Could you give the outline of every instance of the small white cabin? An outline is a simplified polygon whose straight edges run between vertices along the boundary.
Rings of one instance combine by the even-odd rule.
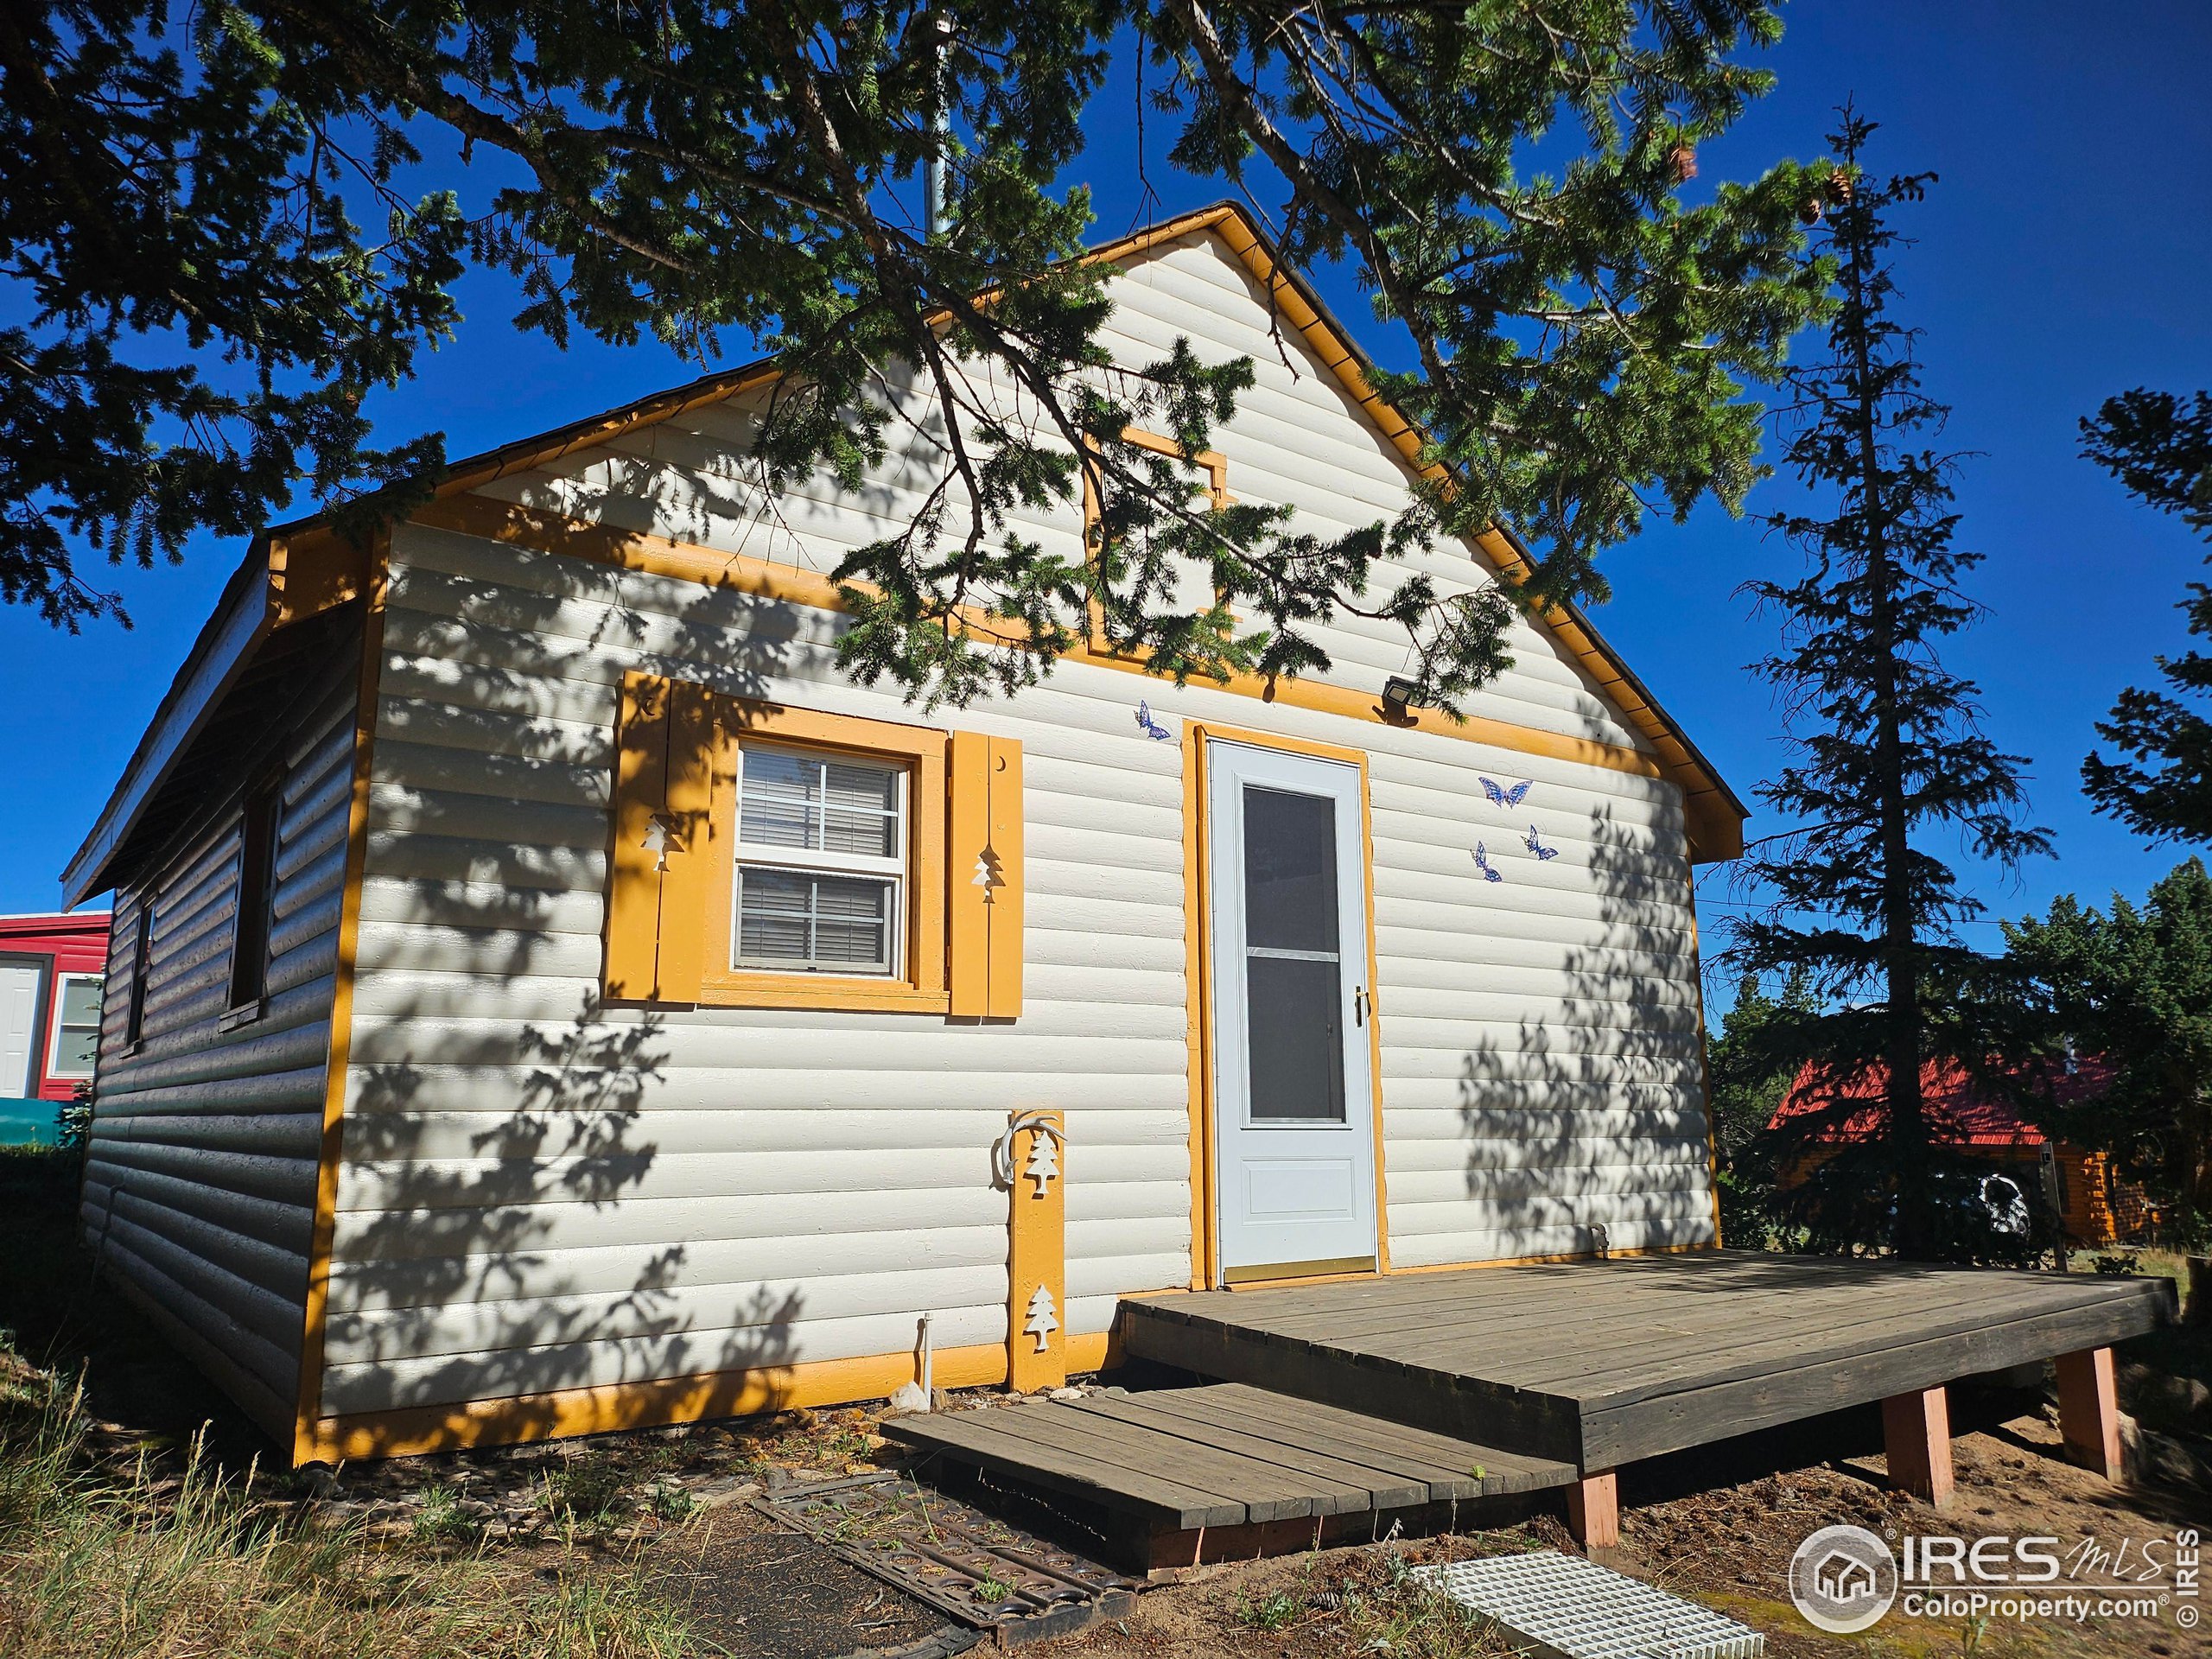
[[[83,1227],[104,1268],[300,1460],[391,1454],[882,1395],[917,1376],[922,1315],[938,1386],[1048,1381],[1105,1363],[1119,1299],[1216,1285],[1715,1243],[1691,865],[1738,851],[1742,807],[1583,620],[1516,624],[1512,664],[1459,723],[1380,701],[1406,650],[1395,629],[1345,619],[1321,633],[1336,666],[1319,680],[1175,688],[1103,652],[1078,652],[1034,690],[937,716],[839,675],[836,560],[912,510],[898,463],[854,497],[827,484],[763,501],[742,466],[764,373],[713,380],[458,467],[434,499],[361,552],[318,522],[265,537],[236,576],[66,880],[69,900],[117,892]],[[1115,245],[1109,344],[1135,365],[1185,336],[1202,355],[1252,358],[1259,381],[1217,435],[1216,487],[1334,532],[1395,514],[1414,483],[1415,435],[1369,388],[1356,350],[1238,209],[1218,207]],[[1497,535],[1429,556],[1446,588],[1486,584],[1520,555]],[[1075,501],[1016,528],[1074,556],[1086,530]]]

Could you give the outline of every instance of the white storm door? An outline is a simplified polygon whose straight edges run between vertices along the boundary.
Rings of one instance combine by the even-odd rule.
[[[0,960],[0,1098],[28,1097],[37,1069],[33,1060],[43,972],[40,963]]]
[[[1207,747],[1213,1043],[1220,1266],[1226,1280],[1373,1267],[1376,1251],[1367,944],[1360,772],[1352,766],[1215,739]]]

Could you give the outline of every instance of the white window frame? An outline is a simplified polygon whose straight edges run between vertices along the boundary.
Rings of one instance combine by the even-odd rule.
[[[102,988],[104,1003],[104,976],[99,973],[62,972],[54,976],[53,996],[53,1016],[47,1058],[46,1077],[53,1081],[89,1081],[95,1074],[94,1070],[67,1071],[61,1068],[60,1059],[61,1039],[66,1028],[63,1021],[67,988],[71,982],[86,982]],[[97,1056],[100,1024],[97,1012],[92,1029],[94,1035],[94,1050]]]
[[[912,830],[910,815],[911,766],[891,757],[805,744],[740,741],[732,836],[734,848],[728,959],[732,970],[738,973],[814,975],[830,978],[899,980],[905,978],[906,914],[912,877]],[[821,765],[844,764],[890,772],[894,779],[893,827],[897,855],[884,857],[747,842],[743,837],[747,758],[753,753],[773,752]],[[784,960],[747,960],[742,954],[743,873],[748,868],[774,868],[815,874],[861,876],[887,880],[889,891],[886,926],[885,966],[880,969]]]

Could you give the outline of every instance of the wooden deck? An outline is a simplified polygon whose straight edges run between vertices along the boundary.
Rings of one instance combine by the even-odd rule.
[[[1123,1353],[1532,1457],[1559,1459],[1586,1473],[1986,1372],[2102,1346],[2150,1330],[2175,1316],[2170,1281],[1922,1267],[1732,1252],[1701,1252],[1609,1261],[1407,1274],[1307,1287],[1211,1292],[1123,1300],[1119,1334]]]
[[[979,1410],[889,1419],[880,1426],[885,1436],[941,1459],[1083,1500],[1107,1516],[1122,1554],[1147,1567],[1285,1547],[1309,1547],[1344,1533],[1338,1521],[1377,1532],[1391,1513],[1565,1485],[1577,1478],[1571,1464],[1506,1451],[1251,1387],[1230,1384],[1130,1394],[1101,1393],[1071,1402],[1034,1402]]]

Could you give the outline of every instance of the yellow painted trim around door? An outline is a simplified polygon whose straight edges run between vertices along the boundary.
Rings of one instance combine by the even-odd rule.
[[[1205,734],[1198,722],[1185,722],[1182,736],[1184,791],[1183,837],[1189,1128],[1191,1180],[1191,1289],[1204,1290],[1216,1282],[1212,1073],[1211,1043],[1211,964],[1206,876]]]
[[[1202,1154],[1193,1170],[1193,1187],[1203,1190],[1205,1278],[1198,1281],[1197,1235],[1198,1194],[1194,1189],[1193,1288],[1207,1288],[1228,1282],[1218,1264],[1218,1149],[1211,1062],[1213,1046],[1210,927],[1195,925],[1211,914],[1206,823],[1205,746],[1211,740],[1303,755],[1351,766],[1357,772],[1362,836],[1361,861],[1365,916],[1371,1128],[1374,1142],[1375,1222],[1375,1274],[1390,1272],[1384,1154],[1382,1085],[1377,999],[1373,842],[1367,758],[1363,751],[1328,743],[1202,721],[1186,721],[1185,728],[1185,857],[1195,877],[1186,881],[1186,936],[1192,942],[1189,986],[1198,999],[1192,1046],[1194,1063],[1190,1091],[1194,1151]]]

